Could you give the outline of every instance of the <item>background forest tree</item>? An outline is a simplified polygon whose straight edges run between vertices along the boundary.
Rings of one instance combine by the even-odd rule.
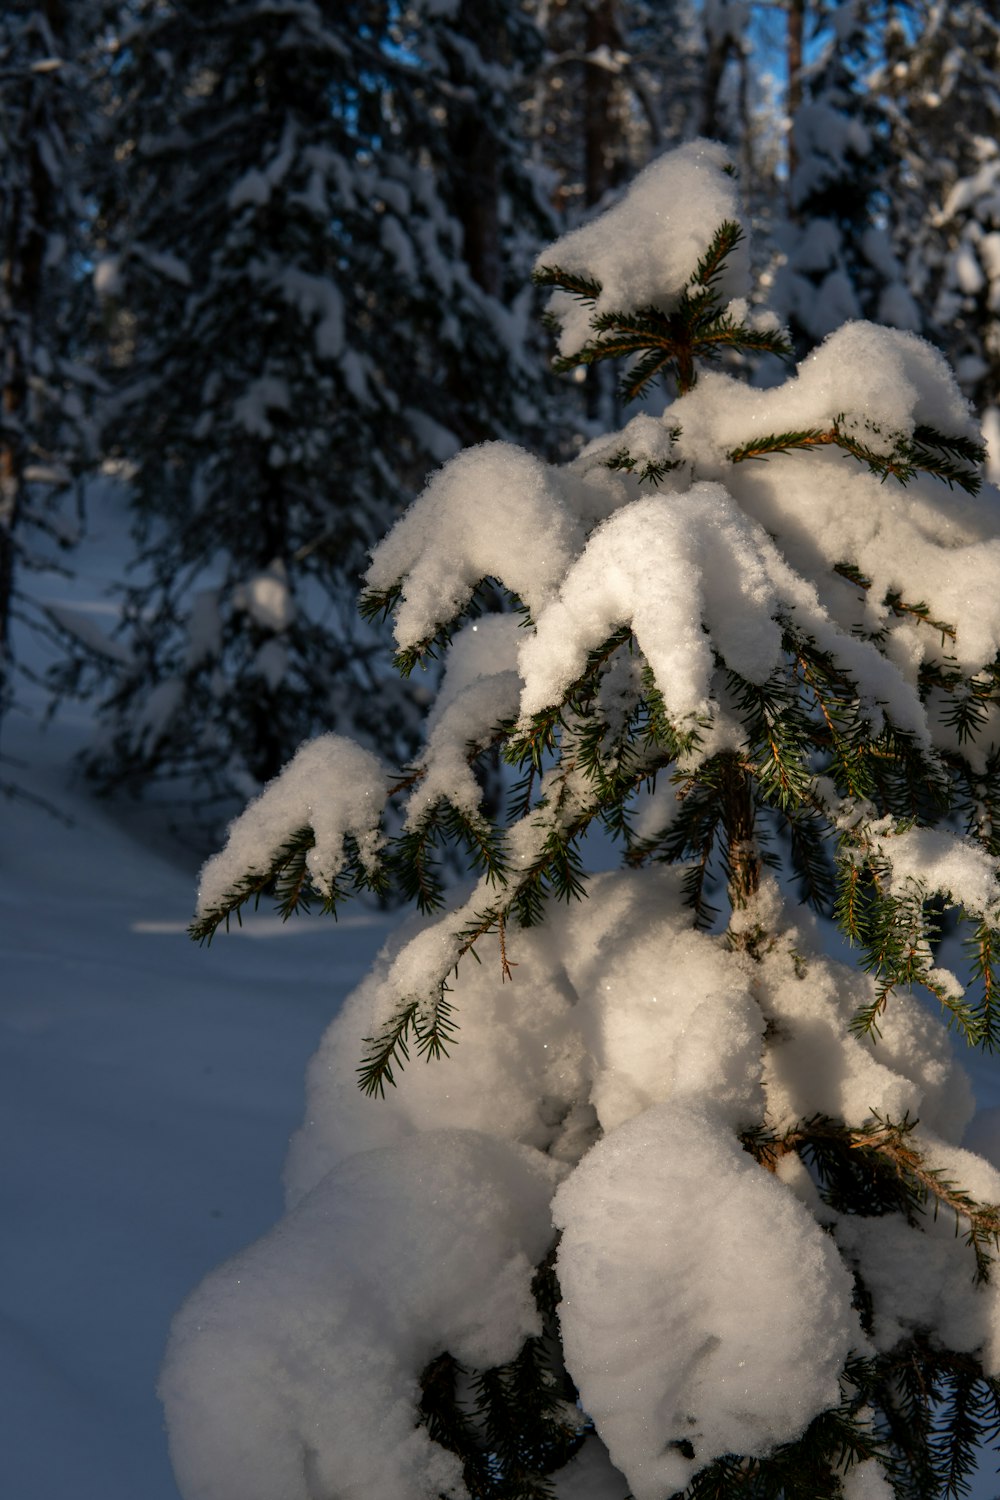
[[[92,367],[96,329],[92,294],[81,264],[86,253],[84,163],[93,122],[86,80],[87,47],[92,42],[85,9],[50,0],[44,6],[11,5],[0,19],[0,727],[15,698],[13,628],[18,615],[38,629],[48,628],[33,599],[29,576],[34,568],[52,567],[60,550],[70,544],[78,526],[75,482],[95,464],[100,452],[89,414],[97,379]]]
[[[546,211],[522,166],[499,106],[540,47],[534,28],[514,8],[493,10],[495,29],[480,46],[460,30],[467,17],[398,20],[369,4],[300,7],[154,3],[132,5],[105,68],[105,142],[115,143],[115,169],[101,182],[99,287],[122,334],[106,421],[116,455],[130,466],[137,572],[123,599],[127,655],[78,658],[77,669],[99,678],[109,735],[90,763],[104,784],[139,784],[169,774],[233,802],[267,780],[323,717],[354,725],[364,738],[401,749],[410,733],[404,692],[368,715],[383,655],[354,610],[355,583],[369,547],[425,471],[465,441],[538,426],[540,369],[520,353],[513,271]],[[504,395],[490,410],[476,392],[484,382]]]

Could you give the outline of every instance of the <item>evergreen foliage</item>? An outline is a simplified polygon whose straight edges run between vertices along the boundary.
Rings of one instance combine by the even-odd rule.
[[[498,8],[495,34],[477,44],[464,8],[326,4],[292,7],[178,0],[123,7],[107,56],[106,89],[118,171],[104,182],[98,225],[105,238],[97,276],[119,333],[112,419],[117,455],[132,471],[137,561],[123,597],[123,626],[117,653],[78,652],[62,673],[61,686],[101,694],[105,735],[90,764],[103,786],[140,788],[161,777],[193,787],[199,800],[233,805],[273,776],[299,743],[325,722],[335,721],[399,758],[412,745],[416,711],[408,693],[388,682],[382,643],[356,617],[354,601],[367,550],[400,510],[418,477],[469,440],[537,429],[545,405],[541,365],[522,336],[526,301],[511,302],[509,268],[544,211],[519,162],[506,104],[538,36],[516,6]],[[495,386],[503,359],[503,399],[487,407],[477,392]]]
[[[717,362],[725,350],[786,355],[791,351],[786,335],[773,329],[753,327],[745,318],[736,318],[728,306],[723,305],[715,283],[728,258],[743,238],[739,224],[727,221],[718,228],[706,253],[700,259],[689,287],[675,309],[668,314],[651,305],[629,314],[616,311],[596,312],[590,324],[597,337],[589,340],[579,351],[555,360],[556,369],[563,372],[610,358],[630,359],[631,363],[619,386],[624,402],[640,397],[656,380],[670,376],[673,387],[682,395],[695,384],[698,361]],[[544,267],[535,274],[539,285],[555,287],[593,306],[600,294],[602,285],[554,267]],[[616,455],[615,467],[630,467],[629,455]],[[643,473],[644,479],[660,477],[653,470]],[[557,316],[550,313],[551,326],[558,327]]]
[[[14,0],[0,17],[0,525],[0,719],[14,701],[14,660],[11,631],[17,619],[49,635],[52,625],[24,585],[25,576],[38,567],[59,567],[60,554],[70,548],[79,531],[77,478],[93,457],[97,441],[89,413],[98,379],[87,366],[88,337],[92,336],[92,310],[80,275],[85,195],[81,161],[93,127],[86,108],[87,5],[69,6],[58,0],[37,4]]]
[[[465,1363],[442,1346],[420,1367],[419,1431],[461,1463],[451,1488],[409,1468],[406,1493],[523,1499],[575,1492],[624,1500],[626,1478],[607,1465],[603,1443],[623,1470],[633,1495],[768,1499],[963,1495],[981,1443],[1000,1435],[1000,1379],[989,1330],[997,1287],[1000,1176],[952,1143],[956,1137],[927,1093],[930,1119],[853,1095],[842,1114],[809,1102],[829,1090],[823,1068],[891,1065],[914,1079],[915,1056],[933,1035],[920,990],[970,1044],[998,1045],[995,623],[992,652],[981,664],[966,649],[967,619],[907,596],[913,559],[821,554],[799,529],[811,474],[813,527],[833,524],[850,494],[899,516],[909,504],[943,528],[953,492],[965,493],[967,525],[988,525],[976,503],[982,448],[941,361],[910,335],[862,329],[765,399],[712,366],[720,348],[788,355],[775,325],[731,299],[739,223],[703,224],[684,286],[610,312],[598,276],[563,268],[562,244],[541,259],[538,281],[555,289],[558,324],[574,301],[589,313],[589,334],[563,346],[565,367],[627,356],[625,389],[642,390],[656,376],[675,394],[661,420],[642,415],[559,471],[536,469],[523,497],[524,454],[481,449],[445,470],[377,552],[369,575],[368,611],[394,613],[404,668],[443,652],[448,666],[423,753],[392,778],[373,759],[356,791],[345,790],[345,751],[334,738],[318,745],[308,773],[302,755],[233,826],[229,847],[206,866],[194,936],[204,938],[271,886],[285,914],[313,896],[329,911],[354,890],[393,888],[434,916],[390,953],[343,1022],[335,1023],[290,1168],[296,1193],[324,1193],[321,1167],[387,1139],[420,1098],[424,1136],[492,1129],[444,1102],[465,1065],[499,1079],[508,1053],[528,1045],[500,998],[538,986],[536,1022],[552,1047],[546,962],[574,989],[588,1032],[594,1091],[538,1103],[560,1124],[541,1138],[510,1129],[518,1150],[568,1171],[538,1270],[535,1328],[511,1362]],[[719,1294],[737,1324],[744,1286],[719,1286],[671,1255],[745,1232],[747,1275],[766,1275],[780,1242],[757,1240],[779,1200],[808,1224],[810,1251],[834,1261],[821,1326],[852,1325],[838,1360],[840,1398],[815,1396],[799,1422],[763,1418],[747,1452],[707,1436],[726,1385],[696,1371],[732,1333],[725,1320],[691,1353],[654,1341],[655,1374],[641,1365],[647,1295],[650,1320],[672,1296],[696,1319],[700,1302]],[[737,1009],[723,1000],[724,1018],[709,1042],[704,1094],[672,1058],[724,974],[749,987],[761,1031],[749,1037],[743,1073],[729,1074]],[[709,954],[715,976],[680,981],[673,1021],[646,1009],[647,1037],[617,1063],[612,1038],[649,977],[666,985],[687,944]],[[698,1218],[717,1211],[723,1180],[678,1199],[691,1147],[723,1166],[733,1141],[740,1184],[773,1206],[731,1230]],[[834,964],[813,947],[774,878],[790,870],[805,902],[837,921],[859,970]],[[490,485],[497,514],[485,533],[441,528],[436,498],[449,475],[464,475],[468,504]],[[971,924],[973,961],[967,988],[941,966],[941,911],[955,909]],[[511,771],[509,817],[493,821],[480,804],[472,769],[498,748]],[[204,1305],[181,1315],[168,1390],[179,1391],[206,1335]],[[547,593],[538,571],[523,571],[524,537],[505,534],[530,509],[547,557],[567,548]],[[391,1134],[345,1100],[343,1051],[368,1024],[357,1081]],[[717,148],[689,148],[667,170],[684,173],[695,200],[716,183]],[[635,875],[591,878],[587,834],[600,827]],[[449,892],[436,853],[451,846],[478,876],[466,900]],[[636,1265],[600,1259],[618,1204],[638,1227],[621,1234]],[[852,406],[861,338],[884,407]],[[656,1061],[647,1090],[622,1110],[607,1103],[628,1073]],[[523,622],[483,612],[475,587],[488,575]],[[773,1377],[751,1368],[740,1402],[765,1409]],[[825,1058],[795,1073],[796,1049],[820,1026]],[[666,177],[641,179],[648,225],[657,224]],[[691,622],[659,623],[696,576]],[[283,1256],[299,1222],[293,1214],[260,1253]],[[426,582],[439,554],[459,579],[450,592]],[[769,1285],[775,1310],[795,1291],[792,1265]],[[674,1205],[652,1233],[642,1219],[660,1192]],[[812,1350],[777,1378],[807,1384]],[[888,394],[910,378],[914,394],[908,418]],[[330,1453],[357,1452],[356,1434],[335,1431]],[[185,1401],[176,1395],[175,1442],[185,1444]],[[953,1224],[958,1244],[946,1251],[935,1220]],[[613,209],[602,245],[621,246]],[[964,1325],[940,1309],[963,1296]],[[426,1081],[416,1079],[417,1057],[435,1062]],[[634,1317],[614,1344],[614,1314]],[[484,960],[483,977],[469,978],[470,957]]]

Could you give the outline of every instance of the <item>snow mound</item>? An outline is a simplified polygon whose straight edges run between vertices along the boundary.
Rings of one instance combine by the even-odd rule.
[[[330,1176],[271,1233],[208,1277],[176,1316],[161,1381],[175,1471],[186,1500],[305,1500],[335,1494],[342,1500],[430,1500],[465,1494],[459,1462],[416,1425],[420,1374],[444,1347],[471,1366],[487,1367],[510,1360],[540,1325],[530,1289],[534,1266],[545,1254],[552,1235],[547,1209],[554,1171],[547,1159],[471,1132],[437,1131],[396,1146],[355,1156]]]
[[[779,606],[764,551],[765,538],[740,513],[721,485],[697,484],[687,493],[634,501],[599,527],[565,578],[559,598],[539,617],[535,634],[524,642],[519,660],[525,684],[520,711],[526,717],[558,701],[586,664],[588,652],[601,644],[620,624],[631,623],[670,712],[679,719],[707,713],[713,637],[731,666],[756,681],[765,680],[781,659],[781,633],[773,618]]]
[[[852,1280],[832,1244],[803,1205],[746,1153],[712,1111],[686,1102],[656,1105],[603,1138],[557,1192],[552,1213],[563,1235],[559,1246],[560,1320],[568,1368],[614,1464],[627,1476],[635,1500],[656,1500],[683,1488],[698,1469],[726,1452],[759,1455],[800,1434],[811,1419],[838,1401],[838,1376],[849,1353],[865,1344],[852,1304]]]

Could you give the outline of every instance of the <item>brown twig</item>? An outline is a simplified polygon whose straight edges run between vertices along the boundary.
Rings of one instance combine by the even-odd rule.
[[[512,967],[518,966],[516,962],[512,963],[508,959],[506,950],[505,931],[506,924],[505,916],[501,914],[497,920],[499,938],[501,962],[501,975],[502,983],[508,980],[513,981]]]

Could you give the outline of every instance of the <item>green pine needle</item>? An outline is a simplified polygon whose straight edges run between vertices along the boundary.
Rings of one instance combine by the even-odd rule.
[[[411,1043],[427,1061],[449,1056],[449,1046],[456,1042],[458,1027],[453,1008],[446,998],[446,986],[442,983],[428,1016],[425,1006],[415,1000],[407,1001],[377,1034],[365,1039],[366,1052],[357,1070],[359,1089],[368,1096],[384,1097],[386,1086],[396,1087],[396,1072],[401,1070],[409,1059]]]

